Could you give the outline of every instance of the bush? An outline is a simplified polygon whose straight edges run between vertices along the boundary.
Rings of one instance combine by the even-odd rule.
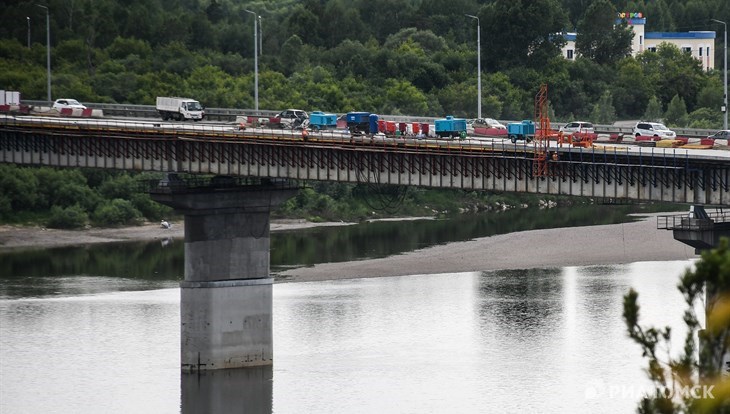
[[[88,221],[88,216],[85,210],[77,204],[72,206],[64,208],[57,206],[53,206],[51,209],[51,214],[46,224],[46,226],[50,228],[69,229],[80,228],[86,225]]]
[[[131,200],[134,207],[147,219],[151,221],[158,221],[166,217],[170,218],[173,214],[173,209],[169,207],[152,200],[148,194],[138,193],[133,195]]]
[[[140,212],[136,209],[130,201],[119,199],[116,199],[102,203],[93,213],[93,218],[96,224],[104,226],[110,226],[132,224],[140,224],[142,216]]]

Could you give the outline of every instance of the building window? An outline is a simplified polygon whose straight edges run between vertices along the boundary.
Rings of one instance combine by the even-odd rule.
[[[572,60],[574,57],[574,51],[572,49],[568,49],[567,52],[567,59],[568,59]]]
[[[639,45],[643,45],[643,36],[640,35],[639,38]]]
[[[656,52],[657,50],[657,48],[655,47],[650,47],[647,49],[651,52]]]
[[[691,54],[692,50],[691,51],[691,47],[682,47],[682,51],[686,53]]]
[[[710,47],[707,47],[706,50],[706,56],[709,57],[710,55]]]
[[[699,57],[702,57],[703,55],[703,50],[701,46],[698,50],[699,52]]]

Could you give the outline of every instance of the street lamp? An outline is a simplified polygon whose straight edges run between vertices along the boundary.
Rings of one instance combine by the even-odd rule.
[[[35,5],[42,8],[46,10],[47,35],[47,40],[46,38],[47,44],[47,99],[50,103],[52,102],[51,95],[51,79],[50,42],[50,30],[49,7],[37,4]]]
[[[478,114],[477,118],[480,119],[482,118],[482,108],[481,101],[482,97],[481,86],[481,73],[480,42],[480,22],[478,17],[473,15],[465,14],[465,16],[477,20],[477,38],[478,72]]]
[[[262,22],[262,18],[259,14],[258,19],[258,23],[259,43],[259,51],[258,49],[259,56],[262,56],[263,52],[263,40],[262,42],[263,35]]]
[[[27,46],[29,50],[31,47],[31,36],[30,21],[30,17],[26,17],[27,21]]]
[[[728,71],[727,60],[727,24],[726,22],[714,19],[710,19],[710,20],[724,25],[724,64],[723,68],[724,74],[724,90],[723,107],[722,107],[724,114],[724,124],[723,129],[726,130],[728,129],[728,88],[727,75]]]
[[[255,109],[258,115],[259,106],[258,93],[258,32],[257,21],[259,17],[255,12],[248,10],[244,10],[247,12],[254,15],[254,55],[255,77]]]

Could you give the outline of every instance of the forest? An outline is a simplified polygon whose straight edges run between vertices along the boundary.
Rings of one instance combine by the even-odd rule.
[[[84,102],[152,104],[157,95],[191,96],[208,107],[254,108],[254,18],[259,15],[259,108],[275,110],[291,107],[340,113],[355,110],[386,114],[475,117],[477,96],[477,22],[465,14],[480,18],[483,116],[501,119],[532,118],[534,96],[541,83],[547,83],[554,120],[587,119],[597,123],[658,116],[674,126],[713,128],[721,127],[722,81],[722,25],[709,20],[730,21],[730,2],[723,0],[654,0],[650,1],[568,0],[312,0],[229,1],[225,0],[47,0],[47,10],[36,1],[5,0],[0,21],[0,88],[21,91],[23,99],[46,100],[46,10],[50,20],[53,99],[70,96]],[[646,31],[716,30],[716,71],[704,72],[697,61],[673,46],[630,57],[631,32],[624,24],[615,25],[617,11],[640,11],[647,17]],[[578,32],[577,51],[580,56],[574,62],[562,58],[560,52],[565,32]]]
[[[354,110],[385,114],[476,117],[477,92],[477,26],[481,45],[483,116],[508,120],[532,118],[534,95],[544,82],[549,86],[551,119],[564,122],[577,118],[608,124],[620,119],[661,119],[672,126],[718,129],[722,124],[722,26],[710,20],[730,21],[730,3],[726,0],[662,0],[640,1],[581,0],[278,0],[235,1],[229,0],[66,0],[30,1],[4,0],[0,17],[0,89],[21,91],[23,100],[46,100],[46,27],[50,28],[52,98],[75,98],[86,103],[154,104],[155,96],[187,96],[200,100],[205,107],[254,109],[254,50],[258,49],[259,108],[277,110],[291,107],[341,113]],[[135,187],[141,177],[118,172],[71,171],[3,166],[0,176],[0,222],[39,223],[54,227],[71,227],[121,225],[169,217],[172,213]],[[486,194],[395,188],[381,194],[351,185],[316,183],[283,205],[275,215],[316,220],[355,220],[381,215],[428,215],[560,202],[505,194]],[[716,70],[705,72],[698,61],[670,44],[631,57],[631,30],[624,24],[615,24],[618,11],[641,11],[647,18],[646,31],[716,30]],[[579,57],[573,61],[562,58],[563,33],[577,32],[576,46]],[[254,20],[257,16],[259,42],[254,48]]]

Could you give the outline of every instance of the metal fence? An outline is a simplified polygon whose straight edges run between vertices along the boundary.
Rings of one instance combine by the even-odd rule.
[[[723,210],[721,209],[711,213],[707,213],[708,218],[698,218],[692,217],[687,213],[669,215],[657,216],[657,229],[674,230],[684,230],[701,231],[712,230],[717,223],[726,223],[730,222],[730,210]]]

